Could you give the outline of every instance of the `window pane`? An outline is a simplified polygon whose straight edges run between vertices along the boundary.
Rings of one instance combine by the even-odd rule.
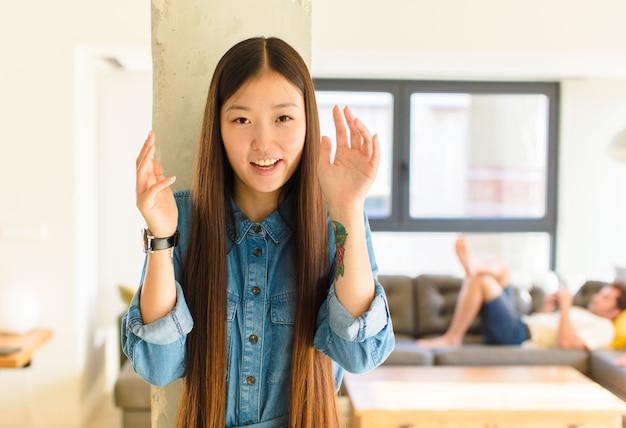
[[[516,218],[539,218],[545,216],[548,119],[548,98],[542,94],[477,94],[415,93],[411,95],[410,152],[410,216],[414,218],[501,217]]]
[[[455,253],[455,243],[458,233],[415,233],[373,232],[373,243],[377,261],[381,273],[388,274],[416,276],[420,274],[433,274],[452,275],[462,277],[464,273]],[[548,233],[536,233],[467,233],[466,238],[472,262],[481,263],[496,259],[502,260],[509,266],[512,285],[527,287],[533,280],[550,269],[550,238]]]
[[[332,114],[332,109],[334,105],[350,107],[354,115],[360,119],[373,134],[378,133],[381,152],[381,159],[377,177],[371,188],[365,203],[366,212],[370,218],[382,218],[389,217],[391,213],[392,148],[393,128],[393,97],[391,93],[375,92],[355,92],[317,91],[316,95],[320,118],[321,134],[329,137],[336,143],[334,124]]]

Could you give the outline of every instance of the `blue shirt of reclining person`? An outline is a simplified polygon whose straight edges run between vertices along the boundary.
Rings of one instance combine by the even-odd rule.
[[[294,268],[292,232],[277,210],[260,223],[249,221],[233,203],[235,228],[228,230],[231,246],[228,256],[228,303],[227,318],[228,342],[226,427],[253,426],[272,428],[287,426],[292,350],[297,291]],[[185,375],[185,341],[194,324],[187,306],[181,285],[184,251],[190,239],[191,211],[191,196],[189,191],[175,192],[179,213],[180,241],[174,252],[174,265],[177,284],[177,301],[174,309],[165,317],[144,326],[139,308],[140,289],[136,294],[122,322],[122,345],[136,372],[148,382],[155,385],[164,385]],[[394,348],[394,337],[384,289],[375,279],[375,297],[366,313],[355,319],[338,301],[332,280],[326,298],[319,311],[314,346],[333,360],[336,388],[340,385],[344,370],[359,373],[371,370],[383,362]],[[373,276],[377,279],[377,267],[373,253],[369,226],[365,217],[368,249]],[[336,252],[334,235],[329,221],[329,254],[332,271]]]

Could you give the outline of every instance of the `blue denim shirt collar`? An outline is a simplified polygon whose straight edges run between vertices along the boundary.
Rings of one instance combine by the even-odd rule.
[[[270,238],[276,243],[280,242],[291,235],[291,227],[284,221],[283,216],[290,217],[292,209],[289,198],[281,204],[280,209],[274,211],[260,223],[254,222],[248,219],[242,211],[238,207],[235,202],[231,198],[231,205],[233,212],[236,227],[229,223],[228,226],[228,236],[236,245],[240,244],[250,229],[256,225],[261,225],[265,230]]]

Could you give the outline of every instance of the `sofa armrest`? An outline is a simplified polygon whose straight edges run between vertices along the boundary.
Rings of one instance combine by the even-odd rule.
[[[139,376],[133,369],[129,360],[122,367],[119,376],[114,385],[114,401],[117,406],[124,409],[147,410],[149,411],[151,403],[151,390],[150,385]]]

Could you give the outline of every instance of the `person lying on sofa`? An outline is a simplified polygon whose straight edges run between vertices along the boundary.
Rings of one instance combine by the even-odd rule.
[[[573,297],[565,286],[555,293],[545,297],[543,307],[536,313],[529,315],[518,315],[513,298],[513,290],[509,283],[509,272],[505,263],[495,261],[487,265],[475,266],[471,262],[465,237],[462,233],[456,240],[456,254],[464,269],[466,276],[460,292],[450,326],[442,336],[418,340],[417,344],[427,348],[458,347],[462,345],[465,334],[476,316],[480,313],[483,337],[486,344],[501,345],[519,345],[523,344],[528,346],[594,350],[608,346],[613,341],[615,329],[612,321],[626,308],[626,284],[615,282],[605,286],[592,296],[587,309],[573,306]]]

